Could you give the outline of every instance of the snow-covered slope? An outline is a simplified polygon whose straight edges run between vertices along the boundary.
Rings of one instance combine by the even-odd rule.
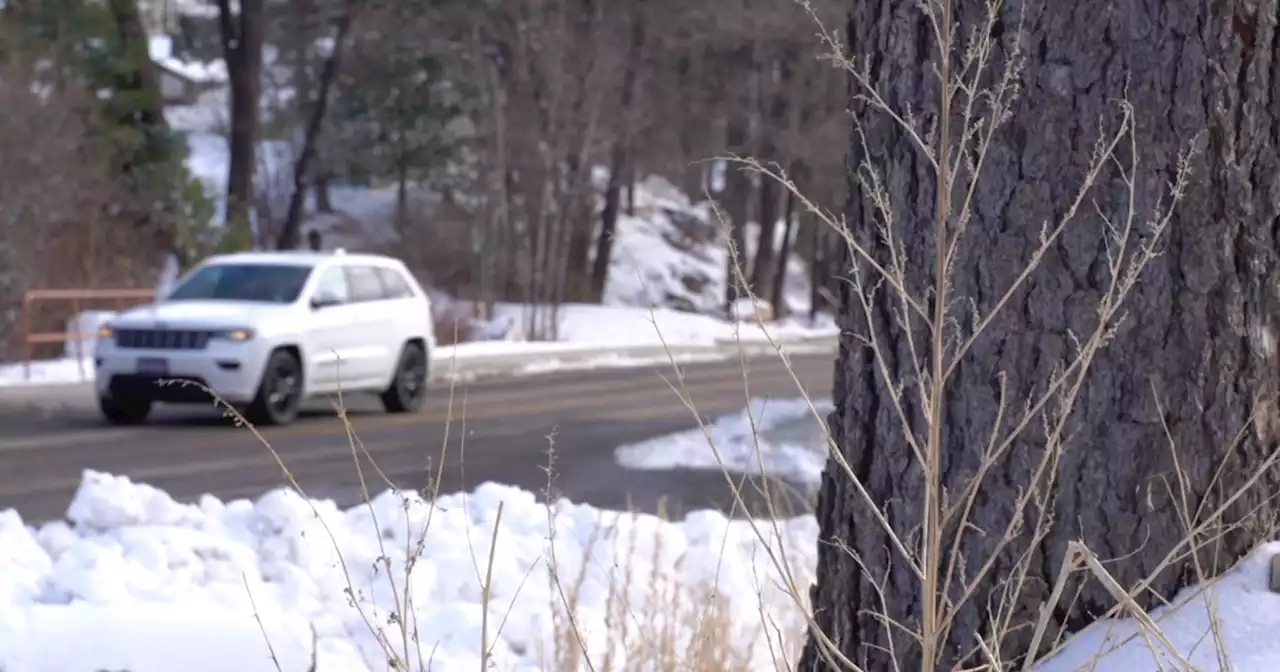
[[[619,216],[604,302],[606,306],[671,308],[680,311],[719,315],[723,312],[729,253],[725,223],[719,221],[709,202],[695,202],[664,178],[651,176],[635,185],[635,214]],[[384,250],[398,242],[394,222],[397,201],[395,187],[370,188],[336,185],[330,189],[334,213],[322,215],[312,212],[305,227],[322,230],[329,245],[357,249]],[[170,124],[187,134],[190,170],[202,182],[220,214],[225,190],[229,153],[225,130],[225,93],[216,90],[205,94],[198,105],[167,108]],[[292,145],[283,139],[260,142],[258,188],[282,208],[291,187]],[[804,261],[793,255],[789,260],[784,292],[789,313],[805,313],[809,306],[809,276]],[[752,224],[747,228],[745,259],[754,255],[759,235],[758,225]],[[414,190],[415,204],[430,210],[433,199]],[[604,171],[598,168],[595,182],[603,190]],[[775,230],[775,248],[782,242],[782,229]]]
[[[635,216],[622,216],[619,221],[605,298],[605,304],[631,306],[661,306],[706,313],[719,313],[723,304],[728,276],[729,249],[725,224],[718,219],[708,202],[696,203],[669,182],[659,177],[650,177],[636,185]],[[789,261],[784,291],[790,312],[805,312],[809,305],[809,277],[805,263],[793,256]],[[748,227],[745,258],[753,257],[759,238],[759,227],[753,224]],[[784,232],[778,227],[775,237],[775,250]]]
[[[636,185],[635,214],[619,216],[608,279],[603,300],[605,306],[670,309],[703,314],[722,315],[728,275],[729,250],[725,229],[707,202],[695,203],[666,180],[654,175]],[[313,213],[306,226],[321,230],[330,246],[364,250],[383,250],[394,245],[397,238],[393,225],[397,200],[394,188],[364,188],[339,185],[330,192],[335,213],[321,217]],[[225,139],[219,134],[195,132],[188,135],[190,170],[204,183],[210,196],[220,202],[229,158]],[[788,313],[806,313],[809,307],[810,281],[806,264],[796,256],[790,257],[784,287]],[[259,183],[268,190],[279,175],[286,175],[290,152],[287,142],[263,142]],[[758,225],[748,226],[745,255],[754,255],[759,235]],[[775,243],[781,243],[782,231],[778,228]]]

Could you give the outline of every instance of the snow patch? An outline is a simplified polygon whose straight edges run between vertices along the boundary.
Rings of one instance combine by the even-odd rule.
[[[828,452],[825,416],[834,409],[829,402],[811,402],[803,398],[789,399],[755,398],[740,412],[718,418],[704,429],[699,427],[619,447],[615,451],[616,460],[624,467],[641,470],[695,469],[727,470],[738,473],[771,475],[816,488],[820,483]]]
[[[1195,586],[1182,590],[1168,606],[1154,610],[1149,614],[1165,636],[1175,646],[1176,654],[1161,644],[1156,637],[1144,633],[1134,618],[1100,621],[1072,637],[1058,654],[1037,666],[1039,672],[1073,672],[1077,670],[1098,670],[1102,672],[1139,672],[1173,670],[1267,671],[1280,668],[1280,642],[1275,635],[1280,629],[1280,596],[1268,589],[1271,557],[1280,552],[1280,541],[1262,545],[1230,571],[1208,586]],[[1225,670],[1219,665],[1219,642],[1223,645],[1230,667]]]

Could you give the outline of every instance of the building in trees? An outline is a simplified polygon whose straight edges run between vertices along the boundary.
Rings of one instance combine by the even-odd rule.
[[[1004,2],[988,23],[986,1],[928,0],[939,21],[931,25],[918,4],[851,0],[846,45],[857,57],[855,115],[860,124],[850,156],[851,194],[846,210],[850,238],[895,277],[898,263],[915,303],[903,302],[892,281],[879,283],[868,257],[857,254],[842,296],[845,336],[837,367],[831,429],[849,471],[830,461],[818,504],[821,533],[817,584],[811,594],[819,636],[811,636],[800,666],[803,670],[836,669],[821,654],[835,649],[863,669],[945,669],[1016,659],[1108,613],[1118,602],[1087,568],[1072,572],[1060,596],[1052,592],[1066,561],[1085,547],[1142,606],[1155,606],[1203,574],[1217,574],[1274,530],[1276,415],[1279,186],[1277,26],[1255,3],[1172,0],[1158,3]],[[957,26],[945,77],[969,79],[964,48],[976,37],[974,57],[991,56],[978,85],[999,94],[1002,82],[1019,87],[1006,121],[982,152],[982,137],[963,134],[968,99],[962,89],[942,115],[938,83],[939,43],[933,27]],[[950,247],[941,365],[933,349],[937,240]],[[921,141],[946,147],[957,173],[943,200]],[[876,106],[877,100],[911,116],[918,138]],[[995,119],[989,99],[978,101],[970,128]],[[969,160],[984,163],[971,197]],[[1044,604],[1049,606],[1038,647],[1034,632]],[[881,203],[895,213],[886,238]],[[1167,220],[1161,214],[1182,190]]]

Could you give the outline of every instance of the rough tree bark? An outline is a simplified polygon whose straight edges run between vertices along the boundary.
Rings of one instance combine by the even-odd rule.
[[[1034,622],[1036,606],[1046,602],[1070,540],[1083,539],[1127,588],[1151,573],[1185,533],[1170,492],[1182,470],[1187,500],[1207,513],[1238,491],[1277,447],[1275,324],[1280,271],[1280,150],[1277,131],[1280,114],[1280,34],[1258,2],[1185,0],[1138,3],[1079,0],[1072,2],[1008,3],[995,36],[1007,50],[1018,24],[1012,8],[1026,8],[1021,99],[988,159],[954,277],[954,303],[973,302],[984,315],[1023,266],[1044,222],[1059,218],[1080,182],[1099,123],[1124,95],[1134,104],[1140,160],[1136,201],[1144,215],[1167,190],[1179,149],[1196,143],[1191,186],[1163,239],[1164,254],[1150,266],[1129,301],[1128,317],[1093,367],[1068,428],[1074,432],[1057,468],[1051,531],[1030,550],[1035,570],[1016,603],[1014,623]],[[944,486],[972,476],[977,453],[997,419],[997,380],[1003,374],[1012,405],[1041,392],[1053,367],[1072,355],[1069,329],[1088,324],[1101,289],[1104,263],[1100,220],[1088,201],[1082,213],[958,369],[944,404]],[[916,630],[921,620],[920,582],[893,553],[867,504],[829,462],[817,505],[820,533],[817,581],[810,594],[817,625],[862,669],[953,669],[987,630],[987,607],[1002,601],[997,580],[984,582],[958,616],[940,661],[922,667],[920,646],[899,632],[890,640],[878,613]],[[923,483],[868,349],[852,333],[863,334],[868,317],[847,284],[841,287],[843,337],[836,373],[831,431],[850,465],[904,538],[921,517]],[[853,0],[846,30],[851,52],[869,57],[871,80],[893,108],[930,116],[938,109],[936,79],[924,65],[935,58],[932,35],[915,3]],[[918,269],[933,255],[933,175],[909,139],[882,114],[865,114],[867,153],[856,143],[848,158],[852,168],[868,157],[881,168],[897,213],[898,238]],[[1278,509],[1266,499],[1280,483],[1268,470],[1256,488],[1228,508],[1220,545],[1204,550],[1211,572],[1220,572],[1272,529]],[[1028,457],[1043,438],[1030,433],[986,479],[972,517],[982,529],[1003,529],[1017,485],[1026,483]],[[881,291],[870,307],[893,374],[906,381],[903,400],[918,394],[903,333],[890,320],[893,296]],[[1116,604],[1095,581],[1087,581],[1056,606],[1054,625],[1076,631]],[[865,195],[852,183],[845,211],[851,234],[871,242],[876,227]],[[1169,597],[1195,579],[1186,554],[1152,583],[1151,592]],[[955,0],[959,39],[966,39],[983,9],[981,0]],[[995,540],[971,533],[959,549],[973,568]],[[990,578],[1004,577],[1029,539],[998,556]],[[812,635],[798,668],[829,670]],[[1095,191],[1103,211],[1115,209],[1118,187],[1113,181]],[[1025,630],[1002,641],[1004,655],[1017,655],[1029,642]]]

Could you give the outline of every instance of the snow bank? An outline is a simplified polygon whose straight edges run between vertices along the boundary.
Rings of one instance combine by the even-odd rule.
[[[98,672],[119,670],[129,672],[227,672],[304,672],[311,664],[312,637],[304,620],[277,614],[264,615],[260,626],[252,610],[204,606],[197,609],[175,605],[141,602],[100,605],[81,602],[74,604],[35,604],[9,613],[9,639],[2,640],[6,649],[0,653],[0,665],[13,672]],[[340,650],[326,661],[341,661]],[[0,638],[5,637],[6,626],[0,625]]]
[[[820,483],[827,455],[825,415],[833,409],[830,403],[819,401],[812,403],[802,398],[790,399],[755,398],[741,412],[719,418],[704,429],[695,428],[616,448],[615,457],[622,466],[635,469],[725,469],[739,473],[772,475],[816,488]],[[813,417],[815,409],[822,420]]]
[[[782,552],[798,567],[812,567],[816,524],[809,516],[762,526],[771,543],[762,544],[747,522],[704,511],[673,523],[651,516],[602,511],[562,501],[548,508],[527,492],[494,483],[428,503],[411,494],[385,492],[368,505],[343,511],[327,501],[311,502],[286,489],[269,492],[256,501],[222,502],[207,496],[194,506],[176,503],[164,492],[111,475],[87,471],[64,522],[26,529],[12,510],[0,515],[0,670],[52,670],[269,669],[258,614],[285,669],[304,669],[312,651],[309,627],[316,628],[319,670],[386,669],[385,645],[400,650],[402,621],[434,670],[476,669],[486,626],[496,670],[550,669],[565,615],[564,596],[577,606],[574,618],[597,670],[611,654],[618,662],[661,628],[672,628],[688,647],[700,616],[718,612],[726,624],[715,633],[743,652],[751,669],[773,669],[768,641],[780,628],[793,642],[804,626],[802,614],[785,592],[768,554]],[[184,652],[203,659],[204,668],[174,663]],[[82,643],[64,648],[50,644],[73,635]],[[490,540],[496,538],[491,571],[488,567]],[[236,655],[234,666],[218,652]]]
[[[0,668],[8,672],[129,672],[300,670],[335,672],[388,669],[383,647],[402,650],[401,622],[408,628],[414,670],[418,651],[433,670],[479,670],[482,641],[487,641],[494,670],[562,670],[554,656],[565,650],[566,600],[595,670],[630,662],[628,669],[660,669],[653,646],[660,638],[677,658],[709,644],[737,651],[743,658],[734,669],[775,670],[768,638],[798,646],[803,636],[803,614],[783,589],[770,554],[783,554],[805,589],[812,575],[817,526],[810,516],[759,525],[769,544],[764,544],[746,521],[731,521],[714,512],[698,512],[677,523],[561,502],[547,508],[527,492],[492,483],[429,503],[404,493],[384,492],[369,505],[345,510],[280,489],[252,501],[222,502],[206,495],[197,505],[178,504],[160,490],[88,470],[63,522],[25,528],[15,511],[0,512]],[[1185,590],[1172,607],[1151,614],[1195,669],[1219,670],[1210,623],[1218,622],[1234,670],[1272,670],[1280,663],[1280,597],[1267,591],[1269,560],[1280,548],[1278,542],[1262,548],[1207,590]],[[1037,667],[1043,672],[1089,669],[1112,672],[1184,669],[1169,652],[1154,653],[1131,620],[1100,622],[1068,642],[1061,654]]]

